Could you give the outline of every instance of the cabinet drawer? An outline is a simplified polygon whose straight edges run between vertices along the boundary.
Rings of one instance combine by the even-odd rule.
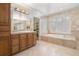
[[[12,46],[12,54],[14,54],[18,52],[19,52],[19,46]]]
[[[32,33],[28,33],[28,37],[32,37],[33,34]]]
[[[19,35],[17,34],[13,34],[15,35],[11,35],[11,39],[18,39],[19,37]]]
[[[21,40],[22,38],[26,38],[26,34],[21,34],[20,36]]]
[[[33,39],[33,34],[29,33],[28,35],[28,39]]]
[[[0,30],[0,36],[10,36],[10,32],[1,32]]]
[[[8,23],[4,22],[0,22],[0,26],[10,26],[10,22]]]
[[[10,30],[9,26],[0,26],[0,31],[9,31]]]

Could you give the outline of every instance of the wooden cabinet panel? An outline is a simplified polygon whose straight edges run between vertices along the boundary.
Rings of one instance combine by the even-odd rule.
[[[0,37],[0,56],[5,56],[3,55],[7,56],[5,55],[10,55],[10,51],[9,40],[11,38],[7,37]]]
[[[10,29],[10,27],[8,26],[0,26],[0,31],[9,31]]]
[[[10,16],[10,4],[6,3],[0,3],[0,22],[9,22]]]
[[[8,23],[4,22],[6,23],[2,22],[1,21],[0,26],[9,26],[11,25],[7,22]]]
[[[10,34],[7,30],[7,32],[4,32],[0,31],[0,37],[5,36],[10,36]]]

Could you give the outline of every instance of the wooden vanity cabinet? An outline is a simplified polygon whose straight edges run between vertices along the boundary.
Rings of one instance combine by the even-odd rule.
[[[36,34],[34,33],[21,33],[19,34],[12,34],[11,37],[11,41],[12,45],[11,43],[12,47],[12,55],[24,50],[33,46],[36,44],[36,40],[38,40],[34,37],[36,37]]]
[[[14,34],[12,35],[11,36],[11,44],[12,50],[11,48],[12,54],[14,54],[19,52],[20,45],[19,40],[19,35],[18,34]]]

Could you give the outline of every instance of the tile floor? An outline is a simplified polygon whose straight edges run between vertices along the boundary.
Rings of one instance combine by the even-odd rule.
[[[36,45],[36,46],[30,48],[26,50],[15,55],[13,56],[79,56],[79,51],[74,49],[69,48],[57,45],[50,43],[42,41],[38,41]]]

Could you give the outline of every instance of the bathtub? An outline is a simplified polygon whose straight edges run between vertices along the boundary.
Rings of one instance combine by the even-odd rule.
[[[40,38],[41,40],[53,43],[54,44],[63,46],[71,48],[74,48],[75,50],[76,46],[76,40],[74,36],[70,35],[66,35],[54,34],[43,34],[45,35],[41,35]]]

